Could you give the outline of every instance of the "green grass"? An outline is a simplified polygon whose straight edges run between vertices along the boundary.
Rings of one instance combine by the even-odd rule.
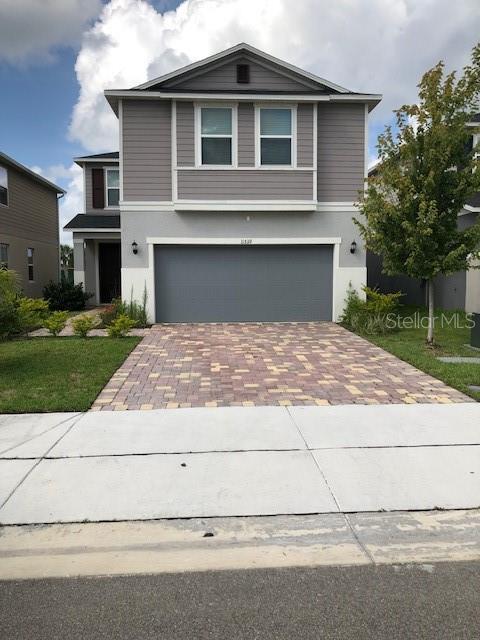
[[[133,337],[115,339],[102,337],[82,338],[56,338],[50,337],[13,340],[0,343],[0,413],[46,412],[63,411],[84,411],[89,408],[100,391],[114,372],[141,339]]]
[[[364,336],[370,341],[425,372],[468,395],[480,402],[480,393],[471,391],[467,385],[480,385],[480,364],[457,364],[440,362],[436,357],[443,356],[473,356],[480,357],[480,352],[467,346],[470,340],[470,329],[465,327],[465,314],[457,311],[459,320],[463,324],[457,328],[453,326],[442,326],[437,322],[435,330],[435,347],[426,346],[426,328],[405,328],[383,336]],[[426,317],[426,311],[422,309],[404,308],[401,312],[402,317],[411,315],[416,311],[422,317]],[[447,317],[451,317],[454,312],[446,311]],[[440,315],[442,311],[436,311],[436,316]]]

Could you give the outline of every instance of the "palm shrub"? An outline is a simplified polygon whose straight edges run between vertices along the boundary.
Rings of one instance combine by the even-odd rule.
[[[54,311],[44,320],[43,325],[49,332],[51,335],[56,336],[65,328],[69,315],[67,311]]]
[[[395,325],[391,318],[398,306],[400,297],[404,294],[399,292],[395,293],[383,294],[376,290],[365,286],[362,290],[366,293],[365,300],[360,297],[354,288],[350,285],[347,295],[345,308],[342,316],[340,320],[342,324],[356,332],[369,334],[385,334],[393,330]]]

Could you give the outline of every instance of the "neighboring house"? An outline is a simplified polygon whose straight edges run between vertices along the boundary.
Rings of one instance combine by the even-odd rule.
[[[477,293],[480,289],[480,269],[471,269],[467,271],[461,271],[448,276],[439,275],[435,281],[435,289],[436,307],[446,309],[458,309],[480,313],[480,300]],[[382,261],[381,257],[367,250],[367,281],[369,286],[386,293],[403,291],[402,304],[426,305],[427,288],[424,281],[408,277],[404,275],[388,276],[382,272]],[[480,193],[476,193],[464,206],[458,216],[458,229],[463,230],[473,225],[477,220],[480,213]],[[473,133],[470,142],[470,151],[480,143],[480,133]],[[480,114],[476,114],[468,126],[475,130],[480,126]],[[376,167],[372,167],[369,172],[369,176],[375,173]]]
[[[14,270],[19,274],[24,294],[29,297],[41,297],[43,288],[49,280],[58,281],[60,261],[59,250],[59,231],[58,198],[65,194],[64,190],[22,165],[0,151],[0,266]]]
[[[156,322],[336,320],[341,315],[349,282],[359,289],[366,281],[366,256],[352,218],[366,174],[368,113],[382,100],[380,95],[355,93],[248,46],[242,44],[131,89],[105,91],[105,96],[119,120],[120,151],[74,159],[85,171],[85,213],[79,214],[64,228],[73,232],[76,282],[84,282],[86,289],[95,293],[97,302],[107,302],[115,295],[139,300],[147,290],[149,318]]]

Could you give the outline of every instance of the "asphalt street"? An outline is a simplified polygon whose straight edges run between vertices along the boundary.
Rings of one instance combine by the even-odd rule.
[[[210,639],[308,639],[443,640],[473,640],[480,636],[480,562],[419,565],[402,565],[230,571],[132,576],[12,581],[0,582],[0,637],[6,640],[65,640],[85,640]]]

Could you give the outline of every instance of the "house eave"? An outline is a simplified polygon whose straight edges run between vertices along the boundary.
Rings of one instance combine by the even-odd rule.
[[[382,98],[382,94],[357,94],[353,93],[345,94],[313,94],[309,93],[287,94],[229,93],[181,92],[168,90],[162,91],[127,90],[112,90],[104,90],[104,94],[112,109],[118,117],[118,104],[120,99],[137,99],[156,100],[163,99],[212,101],[263,102],[337,102],[363,103],[369,105],[369,112],[378,105]]]

